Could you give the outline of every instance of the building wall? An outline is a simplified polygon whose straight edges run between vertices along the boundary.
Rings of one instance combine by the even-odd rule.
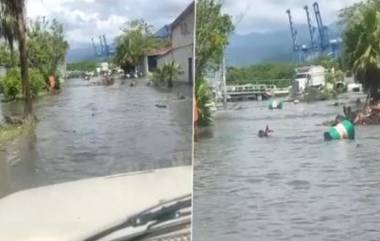
[[[185,17],[181,22],[176,25],[174,29],[172,29],[172,37],[171,35],[172,47],[175,49],[179,48],[186,47],[193,44],[194,40],[194,11],[193,11]]]
[[[192,83],[192,79],[189,79],[191,76],[189,72],[189,57],[192,61],[192,69],[194,69],[193,49],[194,45],[194,11],[193,11],[185,17],[172,31],[171,41],[172,43],[172,50],[167,54],[158,58],[157,64],[160,69],[165,63],[168,63],[174,60],[175,62],[181,66],[182,74],[180,75],[178,80],[185,83]]]

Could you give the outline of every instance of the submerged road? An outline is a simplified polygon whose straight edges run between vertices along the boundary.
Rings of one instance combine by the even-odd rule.
[[[242,102],[240,110],[228,109],[217,114],[214,126],[204,130],[195,146],[194,175],[194,228],[193,232],[195,241],[225,241],[248,240],[273,241],[380,240],[380,150],[379,146],[380,136],[380,126],[369,126],[357,127],[356,140],[323,142],[323,133],[328,128],[319,124],[327,120],[332,120],[338,113],[342,113],[342,106],[335,107],[332,102],[320,102],[309,104],[301,104],[285,103],[283,110],[268,111],[268,102]],[[257,137],[258,130],[265,128],[266,123],[274,130],[273,137],[261,139]],[[348,103],[358,96],[342,96],[341,101]]]
[[[0,197],[19,190],[55,183],[118,173],[191,164],[192,136],[192,113],[191,86],[180,86],[170,91],[162,91],[145,85],[146,80],[139,80],[136,87],[129,87],[127,83],[123,85],[117,80],[113,86],[94,86],[81,79],[69,79],[63,86],[62,92],[57,95],[40,98],[35,104],[36,114],[39,119],[36,129],[1,147],[0,154]],[[6,103],[1,105],[3,113],[22,113],[22,102]],[[156,104],[166,105],[168,108],[156,108]],[[185,99],[178,98],[185,95]]]

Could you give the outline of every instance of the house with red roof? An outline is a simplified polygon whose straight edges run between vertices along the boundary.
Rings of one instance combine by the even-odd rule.
[[[160,37],[169,39],[170,45],[150,52],[146,54],[145,62],[146,70],[152,73],[155,69],[160,68],[164,65],[173,61],[180,65],[182,72],[178,80],[181,82],[192,84],[193,83],[194,59],[194,25],[195,21],[194,19],[195,5],[193,1],[171,24],[163,27],[160,32]],[[164,27],[167,32],[167,36],[162,36],[162,31]]]

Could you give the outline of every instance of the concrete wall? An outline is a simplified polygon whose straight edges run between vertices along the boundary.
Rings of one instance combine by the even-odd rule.
[[[193,44],[194,40],[194,11],[189,14],[179,23],[178,23],[172,31],[171,39],[172,43],[172,47],[175,49],[179,48],[186,47]]]
[[[172,50],[167,54],[158,58],[157,64],[160,69],[165,63],[173,62],[173,60],[181,66],[182,74],[180,75],[178,81],[186,83],[192,83],[192,79],[189,78],[192,77],[189,72],[194,69],[193,49],[194,47],[194,11],[193,11],[185,17],[172,31],[171,39],[172,43]],[[191,62],[192,68],[189,68],[189,57],[193,61]]]

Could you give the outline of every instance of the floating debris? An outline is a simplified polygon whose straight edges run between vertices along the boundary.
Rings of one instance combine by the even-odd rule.
[[[167,108],[167,105],[161,104],[156,104],[155,106],[158,108]]]
[[[274,100],[270,103],[269,108],[270,110],[277,109],[282,109],[283,107],[283,103],[281,102],[279,102],[275,100]]]
[[[355,139],[355,128],[354,124],[350,121],[346,119],[345,119],[333,127],[327,132],[324,133],[324,139],[327,141],[336,140],[347,139],[351,139],[351,140]]]

